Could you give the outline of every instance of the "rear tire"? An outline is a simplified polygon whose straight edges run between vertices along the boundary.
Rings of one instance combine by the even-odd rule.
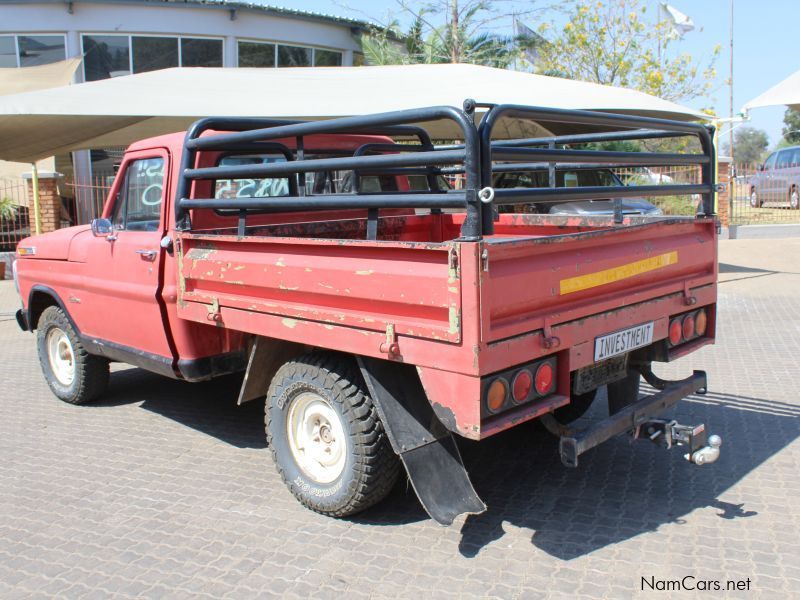
[[[755,189],[754,188],[751,192],[750,197],[750,206],[753,208],[758,208],[762,206],[762,203]]]
[[[800,208],[800,195],[798,192],[797,188],[793,188],[790,192],[789,200],[789,204],[791,209],[796,209]]]
[[[63,310],[56,306],[50,306],[42,312],[37,325],[37,347],[40,364],[46,380],[52,392],[61,400],[71,404],[84,404],[93,401],[106,390],[109,382],[109,363],[107,359],[89,354],[81,343],[77,333]]]
[[[333,517],[344,517],[364,510],[384,499],[394,485],[400,472],[400,464],[390,445],[372,400],[369,396],[354,360],[348,356],[327,352],[314,352],[288,362],[279,369],[269,387],[266,405],[266,428],[268,441],[276,467],[286,485],[299,502],[311,510]]]

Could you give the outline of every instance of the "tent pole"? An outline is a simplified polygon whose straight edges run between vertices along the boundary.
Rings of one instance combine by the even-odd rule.
[[[32,163],[32,180],[31,180],[33,191],[33,203],[35,227],[35,232],[38,236],[41,232],[40,207],[38,169],[36,163]]]

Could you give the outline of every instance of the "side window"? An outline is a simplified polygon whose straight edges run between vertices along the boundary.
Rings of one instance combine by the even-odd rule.
[[[790,166],[790,159],[791,151],[783,150],[778,153],[775,168],[779,169],[786,168]]]
[[[790,162],[790,166],[795,167],[796,167],[800,166],[800,148],[796,148],[792,150],[792,156]]]
[[[124,175],[124,180],[114,207],[112,219],[115,229],[134,231],[157,231],[159,227],[163,197],[164,165],[164,158],[147,158],[133,161],[129,163]]]
[[[764,170],[770,170],[774,168],[775,166],[776,158],[777,154],[773,153],[768,158],[765,162],[764,165]]]

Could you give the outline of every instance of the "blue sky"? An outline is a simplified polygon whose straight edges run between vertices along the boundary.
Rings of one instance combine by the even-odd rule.
[[[734,0],[734,112],[738,112],[743,104],[777,83],[800,68],[800,53],[797,49],[798,29],[800,25],[800,0]],[[672,0],[670,4],[693,19],[696,29],[686,34],[679,47],[682,52],[687,52],[696,57],[709,57],[715,45],[722,44],[722,51],[717,62],[717,77],[711,95],[686,103],[697,108],[710,105],[722,116],[728,116],[728,89],[725,83],[728,77],[729,54],[729,14],[730,0]],[[402,17],[394,0],[295,0],[289,4],[292,8],[315,11],[363,19],[367,17],[383,19],[389,10]],[[769,134],[771,146],[780,140],[784,107],[769,107],[752,110],[750,125],[764,130]],[[650,14],[654,14],[659,3],[654,0],[643,0]],[[534,29],[538,23],[532,17],[527,23]],[[523,2],[513,2],[521,8],[531,4]],[[265,4],[279,5],[282,3],[263,0]],[[506,27],[510,33],[509,22]]]

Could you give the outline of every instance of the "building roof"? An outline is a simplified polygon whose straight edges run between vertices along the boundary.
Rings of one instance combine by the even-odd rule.
[[[355,19],[324,13],[270,5],[254,1],[238,0],[71,0],[36,0],[37,3],[43,3],[67,5],[92,4],[110,4],[114,3],[152,5],[169,5],[204,6],[229,10],[252,10],[276,16],[293,17],[305,20],[336,24],[358,29],[366,29],[375,28],[376,24],[363,20]],[[25,4],[30,3],[22,0],[0,0],[0,4]]]

